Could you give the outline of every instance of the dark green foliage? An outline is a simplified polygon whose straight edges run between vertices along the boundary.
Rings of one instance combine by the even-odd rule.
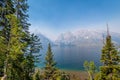
[[[84,67],[87,72],[89,76],[89,80],[94,80],[94,75],[96,71],[96,66],[93,61],[87,62],[89,61],[85,61],[84,63]]]
[[[106,40],[106,44],[104,46],[102,50],[101,61],[103,64],[104,65],[108,66],[113,65],[117,65],[118,64],[120,59],[118,54],[119,54],[112,42],[111,40],[111,36],[107,36]]]
[[[48,45],[48,49],[46,54],[45,61],[44,74],[45,79],[49,79],[50,80],[50,79],[55,80],[55,75],[57,74],[57,70],[55,66],[56,66],[56,63],[53,58],[53,53],[52,52],[50,42]]]
[[[40,57],[40,50],[42,47],[40,42],[40,38],[39,40],[38,36],[34,35],[33,33],[30,37],[30,42],[29,40],[28,45],[29,43],[27,51],[24,56],[25,58],[24,63],[23,67],[24,65],[24,69],[25,75],[26,75],[28,80],[28,78],[32,78],[32,74],[34,73],[36,65],[35,67],[35,63],[37,63],[41,60],[39,59]]]
[[[39,54],[40,48],[41,50],[41,45],[39,41],[40,41],[38,37],[32,34],[31,36],[29,33],[28,28],[30,24],[26,22],[28,21],[28,20],[27,9],[28,9],[27,0],[0,0],[0,44],[1,42],[0,49],[0,57],[1,55],[0,62],[0,71],[2,74],[4,69],[4,75],[7,75],[7,79],[10,80],[30,80],[33,72],[34,72],[35,66],[35,62],[39,61],[38,60]]]
[[[40,70],[36,70],[33,76],[33,80],[43,80],[41,76]]]
[[[101,79],[99,80],[118,80],[116,79],[120,78],[120,74],[119,76],[120,72],[120,66],[119,68],[120,64],[119,65],[120,61],[120,57],[119,53],[115,47],[111,40],[111,36],[109,35],[107,35],[106,40],[106,42],[102,50],[101,61],[103,64],[104,65],[100,67],[101,75]]]
[[[45,66],[43,71],[43,75],[41,76],[43,76],[43,80],[70,80],[70,79],[69,75],[64,72],[58,71],[60,70],[56,68],[56,63],[53,56],[54,56],[52,52],[50,42],[48,45],[48,48],[45,59]]]
[[[9,52],[8,45],[10,42],[9,43],[10,39],[10,28],[11,28],[9,20],[7,16],[12,14],[14,12],[13,5],[11,0],[1,0],[0,11],[0,44],[1,42],[0,51],[1,60],[0,58],[1,66],[2,67],[0,67],[2,71],[4,70],[2,69],[6,67],[3,66],[7,65],[4,63],[8,62],[6,60],[6,58]],[[4,69],[5,71],[7,69]]]
[[[20,26],[18,27],[19,22],[16,17],[15,15],[8,15],[7,17],[9,21],[11,27],[10,32],[10,36],[9,43],[7,47],[8,51],[8,53],[6,57],[6,63],[5,68],[6,66],[5,70],[6,68],[6,73],[8,78],[6,79],[10,80],[17,79],[17,80],[21,80],[22,78],[22,71],[21,73],[22,67],[21,67],[24,57],[23,59],[24,55],[22,54],[24,54],[22,50],[25,46],[27,44],[20,41],[23,36],[24,36],[24,32],[22,32],[22,28]]]
[[[56,78],[59,80],[70,80],[70,76],[64,72],[60,72],[58,77]]]
[[[20,24],[25,32],[28,33],[28,29],[30,24],[26,21],[28,21],[28,17],[29,17],[27,13],[28,11],[29,5],[28,7],[27,0],[13,0],[15,7],[15,15],[16,15],[20,22]]]

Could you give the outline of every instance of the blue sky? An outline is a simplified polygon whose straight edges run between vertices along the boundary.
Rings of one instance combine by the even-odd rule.
[[[110,31],[119,32],[120,28],[120,0],[28,0],[29,8],[29,16],[30,16],[29,20],[31,24],[30,29],[31,32],[40,32],[48,37],[52,39],[59,35],[61,33],[68,31],[74,31],[82,29],[96,29],[105,30],[106,28],[106,23],[108,22],[110,29]]]

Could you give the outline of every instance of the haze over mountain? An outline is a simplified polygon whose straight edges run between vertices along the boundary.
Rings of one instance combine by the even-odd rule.
[[[107,32],[106,31],[94,30],[78,30],[80,31],[70,32],[61,33],[55,41],[53,41],[46,37],[45,35],[41,34],[42,33],[37,34],[39,37],[41,41],[43,49],[41,50],[41,54],[42,54],[41,58],[43,61],[40,63],[44,63],[44,58],[47,49],[48,43],[51,43],[52,45],[52,50],[54,54],[54,57],[57,63],[60,63],[56,66],[60,68],[61,69],[79,70],[81,69],[82,70],[84,69],[83,66],[84,61],[86,60],[90,61],[94,61],[97,66],[100,66],[101,64],[99,60],[100,60],[101,50],[101,49],[103,45],[103,41],[104,40],[105,43],[106,34]],[[120,33],[112,32],[110,32],[110,34],[112,37],[112,39],[115,44],[115,45],[119,46],[120,44]],[[43,64],[39,65],[38,66],[42,67],[45,65]],[[103,35],[104,35],[104,39],[103,39]]]
[[[58,44],[56,45],[67,45],[82,46],[102,46],[103,44],[104,41],[105,43],[106,31],[101,31],[95,30],[97,31],[93,30],[78,30],[80,31],[72,32],[68,32],[60,34],[56,41],[54,41]],[[115,44],[119,44],[120,42],[120,33],[111,32],[110,34],[112,37],[113,41]]]
[[[46,45],[50,42],[52,45],[63,46],[102,46],[103,44],[103,40],[105,43],[106,31],[94,30],[78,30],[80,31],[70,32],[66,32],[59,35],[58,38],[54,41],[52,41],[43,35],[41,34],[36,34],[40,37],[42,44],[42,45]],[[112,37],[113,41],[116,45],[120,45],[120,33],[112,32],[110,32],[110,34]]]
[[[49,42],[52,46],[53,44],[53,42],[51,40],[41,33],[39,33],[35,34],[39,37],[42,44],[42,47],[46,47],[48,44]]]

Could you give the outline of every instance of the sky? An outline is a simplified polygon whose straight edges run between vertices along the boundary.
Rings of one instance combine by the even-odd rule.
[[[28,15],[29,13],[29,21],[31,24],[30,28],[30,32],[39,33],[41,33],[49,38],[53,40],[61,33],[67,32],[70,31],[74,32],[75,31],[83,29],[100,30],[106,30],[106,23],[108,23],[110,30],[111,31],[116,32],[120,32],[120,0],[28,0],[29,10]]]

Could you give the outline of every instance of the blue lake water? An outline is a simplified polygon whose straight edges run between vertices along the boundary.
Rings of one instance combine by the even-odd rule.
[[[61,69],[70,70],[82,70],[84,69],[83,65],[85,60],[90,61],[94,61],[97,66],[101,65],[100,64],[100,60],[101,48],[99,47],[92,47],[94,46],[90,47],[85,47],[81,46],[83,47],[78,46],[80,47],[76,46],[53,46],[52,49],[53,55],[54,53],[54,58],[57,63],[57,67]],[[43,52],[42,50],[41,63],[38,65],[41,67],[45,66],[44,65],[44,58],[46,53],[46,49],[45,48]]]

